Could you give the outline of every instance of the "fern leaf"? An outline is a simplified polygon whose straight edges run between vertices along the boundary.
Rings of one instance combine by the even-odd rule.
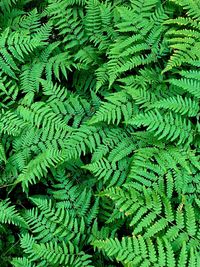
[[[172,141],[178,138],[178,144],[184,143],[188,138],[190,143],[191,142],[193,138],[191,133],[192,131],[192,126],[190,122],[185,120],[178,116],[179,115],[174,116],[170,113],[166,114],[163,117],[157,110],[156,112],[150,111],[145,114],[141,114],[137,115],[134,119],[129,120],[127,123],[131,125],[135,125],[139,128],[142,124],[143,125],[147,127],[147,131],[154,132],[154,136],[158,136],[158,139],[161,139],[165,137],[170,140]]]
[[[151,105],[153,108],[164,109],[173,111],[182,115],[188,114],[188,116],[192,116],[190,117],[196,116],[199,110],[199,107],[198,102],[190,98],[184,98],[178,95],[177,97],[172,97],[157,101]]]
[[[61,152],[56,150],[50,149],[40,154],[26,166],[23,171],[18,177],[16,181],[16,183],[22,183],[24,190],[27,186],[28,188],[28,183],[35,184],[37,180],[41,179],[43,176],[47,174],[48,170],[51,166],[54,166],[63,160],[63,157]]]
[[[200,97],[199,81],[191,79],[185,78],[181,78],[183,79],[171,79],[169,80],[170,84],[174,85],[181,88],[182,89],[186,92],[187,92],[199,99]]]
[[[0,202],[0,219],[1,223],[6,223],[13,224],[20,227],[27,228],[27,224],[23,218],[17,211],[15,207],[16,206],[11,205],[11,202],[9,200],[5,200]]]

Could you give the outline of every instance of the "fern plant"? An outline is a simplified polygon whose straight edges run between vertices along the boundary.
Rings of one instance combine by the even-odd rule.
[[[199,215],[200,203],[200,148],[200,107],[199,103],[200,93],[200,41],[200,5],[198,0],[114,0],[44,0],[40,1],[28,0],[2,0],[0,4],[0,205],[0,250],[1,266],[27,267],[90,266],[102,267],[127,266],[160,266],[200,267],[200,219]]]

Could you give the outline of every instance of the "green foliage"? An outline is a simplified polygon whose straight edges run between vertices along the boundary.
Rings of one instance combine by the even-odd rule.
[[[1,201],[0,206],[0,210],[1,214],[0,215],[0,222],[3,223],[7,223],[16,225],[22,227],[26,227],[27,225],[23,218],[20,215],[16,210],[14,206],[11,206],[9,200],[4,200],[6,201]]]
[[[200,267],[200,116],[200,5],[198,0],[105,0],[45,0],[41,1],[27,0],[1,0],[0,5],[0,168],[0,266],[29,267],[87,266],[164,267]]]

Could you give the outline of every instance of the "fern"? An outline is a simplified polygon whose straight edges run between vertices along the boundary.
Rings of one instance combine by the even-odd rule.
[[[160,108],[174,111],[182,115],[188,114],[188,116],[192,116],[190,117],[196,116],[199,110],[198,102],[190,98],[184,98],[178,95],[177,97],[172,97],[158,101],[157,102],[157,103],[152,104],[152,107],[156,108]],[[173,85],[173,82],[172,83]]]
[[[200,5],[198,0],[173,0],[169,1],[153,0],[117,0],[113,1],[85,0],[1,0],[0,5],[0,170],[0,254],[1,266],[51,267],[64,266],[109,266],[160,266],[199,267],[200,232],[199,228],[200,190],[200,149],[200,111],[199,107],[200,89],[200,41]]]
[[[24,227],[26,228],[27,226],[27,224],[25,220],[20,215],[15,208],[16,207],[9,205],[11,204],[9,200],[5,200],[7,201],[1,201],[0,205],[0,209],[1,215],[0,213],[1,223],[11,223],[17,226]]]
[[[171,84],[181,88],[192,95],[199,99],[200,95],[199,97],[199,91],[198,87],[199,89],[198,81],[190,79],[184,78],[180,79],[181,80],[177,79],[172,79],[168,81],[171,83]]]
[[[139,127],[143,125],[147,127],[148,131],[153,132],[155,136],[159,136],[158,139],[164,138],[168,139],[172,141],[178,138],[178,144],[184,143],[186,141],[191,142],[193,138],[192,135],[192,126],[190,122],[188,122],[177,115],[173,117],[171,113],[165,114],[163,117],[158,111],[152,112],[154,111],[150,111],[145,114],[141,114],[137,115],[134,119],[129,120],[127,123]]]
[[[27,258],[23,257],[24,258],[14,258],[11,263],[12,263],[13,266],[18,267],[20,266],[25,267],[35,267],[35,264],[32,264]]]
[[[123,238],[121,242],[117,239],[98,240],[94,242],[94,246],[99,249],[104,250],[107,255],[111,258],[115,257],[118,262],[122,262],[124,266],[147,266],[150,264],[154,264],[151,266],[176,266],[175,254],[169,242],[165,239],[163,240],[158,238],[154,246],[151,239],[145,239],[141,236],[142,237],[127,237]],[[180,258],[178,263],[180,266],[180,261],[183,265],[181,266],[186,266],[187,261],[183,259],[183,257],[187,258],[186,255],[190,255],[190,251],[185,251],[185,244],[183,244],[182,250],[180,254]],[[192,261],[192,255],[188,260],[188,264],[191,259]],[[191,249],[191,253],[193,252]],[[195,262],[195,266],[197,266]]]
[[[37,244],[33,238],[27,234],[27,235],[22,236],[21,243],[22,248],[24,248],[26,253],[29,254],[30,259],[33,261],[33,259],[35,260],[39,259],[43,260],[41,267],[42,266],[46,266],[43,264],[54,264],[54,265],[58,262],[61,264],[72,264],[72,266],[79,266],[80,264],[83,266],[91,266],[90,256],[86,254],[77,251],[69,241],[69,249],[63,241],[59,246],[57,243],[50,242],[45,244]]]
[[[90,122],[90,124],[92,124],[103,121],[106,121],[108,124],[112,122],[114,125],[114,123],[119,124],[123,117],[126,120],[131,117],[132,113],[132,111],[134,108],[128,100],[128,98],[126,94],[125,94],[121,92],[106,98],[110,101],[109,102],[105,104],[97,111],[95,115]]]
[[[30,184],[36,183],[36,178],[39,179],[46,175],[48,170],[46,169],[50,167],[50,166],[54,166],[59,162],[63,160],[62,154],[58,151],[51,149],[53,150],[47,150],[38,156],[33,160],[25,167],[23,171],[19,176],[16,181],[16,183],[22,182],[24,188],[28,187],[28,183],[32,183]]]

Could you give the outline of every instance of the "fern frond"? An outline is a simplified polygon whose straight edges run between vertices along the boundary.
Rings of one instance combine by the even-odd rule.
[[[134,119],[129,120],[127,123],[131,125],[137,125],[135,126],[139,127],[142,125],[147,127],[147,131],[154,132],[154,136],[158,136],[158,139],[162,139],[162,138],[166,137],[167,140],[171,140],[172,141],[176,139],[178,139],[178,144],[185,143],[187,139],[190,143],[191,142],[193,138],[192,129],[192,124],[184,119],[175,114],[173,117],[172,113],[166,113],[163,117],[158,111],[152,112],[154,111],[149,111],[148,113],[142,114],[137,115]]]
[[[168,267],[172,266],[174,267],[180,265],[175,265],[181,262],[186,262],[187,259],[183,260],[183,252],[186,259],[189,254],[191,250],[186,252],[184,243],[180,255],[180,259],[178,263],[175,258],[175,252],[172,245],[165,239],[161,239],[157,238],[155,243],[150,239],[145,239],[141,236],[139,237],[133,236],[135,237],[124,237],[120,242],[117,238],[115,239],[110,238],[105,240],[97,240],[93,242],[94,246],[101,250],[105,251],[108,257],[112,259],[115,258],[117,262],[121,262],[125,266],[150,266],[148,265],[157,266],[164,266]],[[198,252],[196,250],[195,254],[197,259]]]
[[[0,7],[3,11],[6,10],[10,11],[12,7],[16,4],[18,0],[2,0],[0,4]]]
[[[16,136],[20,133],[21,133],[24,128],[26,125],[26,123],[22,120],[19,117],[16,113],[9,110],[4,113],[0,114],[0,131],[3,133],[7,133],[10,135]]]
[[[110,162],[106,159],[103,158],[98,161],[81,167],[90,171],[99,179],[103,179],[103,183],[108,184],[111,186],[115,185],[119,186],[123,183],[126,178],[127,173],[126,169],[128,164],[128,162],[125,158],[125,160],[122,160],[117,163],[113,162],[113,163]]]
[[[15,61],[17,60],[23,62],[26,55],[27,55],[31,52],[36,48],[45,45],[45,42],[48,37],[50,31],[50,27],[51,26],[47,25],[39,29],[37,33],[36,34],[32,36],[18,32],[16,32],[10,33],[10,29],[8,28],[2,33],[0,38],[1,56],[0,58],[1,66],[2,71],[15,79],[17,79],[16,75],[15,75],[14,71],[19,71],[19,69],[16,64]]]
[[[16,181],[16,183],[17,183],[21,182],[24,189],[28,187],[29,183],[34,184],[44,176],[47,174],[49,168],[63,161],[63,157],[62,152],[53,149],[49,149],[42,153],[37,156],[36,158],[29,162],[29,164],[25,167],[23,171],[18,177]]]
[[[181,88],[182,89],[186,92],[190,93],[193,97],[194,96],[199,99],[200,97],[200,91],[199,86],[200,82],[197,80],[186,78],[182,78],[180,79],[169,79],[169,83],[176,86]]]
[[[25,257],[21,258],[13,258],[11,262],[12,266],[17,267],[35,267],[36,265],[30,261]]]
[[[182,115],[189,114],[187,115],[192,117],[197,115],[199,110],[199,107],[198,102],[190,98],[185,97],[184,99],[182,96],[177,95],[176,97],[172,97],[161,100],[158,101],[153,103],[150,107],[161,109],[164,109],[173,111]]]
[[[188,0],[190,1],[185,0],[181,1],[177,0],[170,0],[173,2],[183,7],[183,9],[186,9],[187,11],[187,15],[192,17],[193,19],[198,20],[199,20],[200,12],[199,10],[200,8],[199,2],[196,0]]]
[[[20,227],[25,228],[27,228],[27,224],[25,220],[23,218],[17,211],[15,206],[11,205],[11,204],[10,200],[0,201],[0,222],[2,223],[6,223],[13,224]]]
[[[79,130],[75,130],[71,132],[66,140],[63,145],[64,151],[64,157],[70,159],[79,157],[82,153],[86,155],[87,148],[91,151],[93,151],[96,146],[100,143],[100,139],[97,128],[93,127],[94,126],[88,127],[82,126]]]
[[[132,113],[133,107],[130,101],[128,101],[128,98],[125,92],[119,92],[105,98],[109,101],[108,102],[103,104],[95,114],[89,122],[89,124],[94,124],[103,121],[108,123],[109,125],[110,123],[115,124],[113,123],[119,124],[123,117],[126,121],[127,120],[132,116]]]
[[[44,263],[49,264],[58,264],[56,263],[68,265],[73,264],[73,266],[77,267],[81,265],[82,266],[92,266],[91,263],[91,259],[90,261],[91,256],[82,252],[79,252],[76,247],[74,247],[72,243],[70,241],[68,242],[69,248],[64,241],[59,244],[56,242],[52,242],[37,244],[32,236],[31,236],[27,234],[22,236],[21,241],[21,246],[28,255],[32,262],[33,261],[38,261],[36,260],[44,261]]]

